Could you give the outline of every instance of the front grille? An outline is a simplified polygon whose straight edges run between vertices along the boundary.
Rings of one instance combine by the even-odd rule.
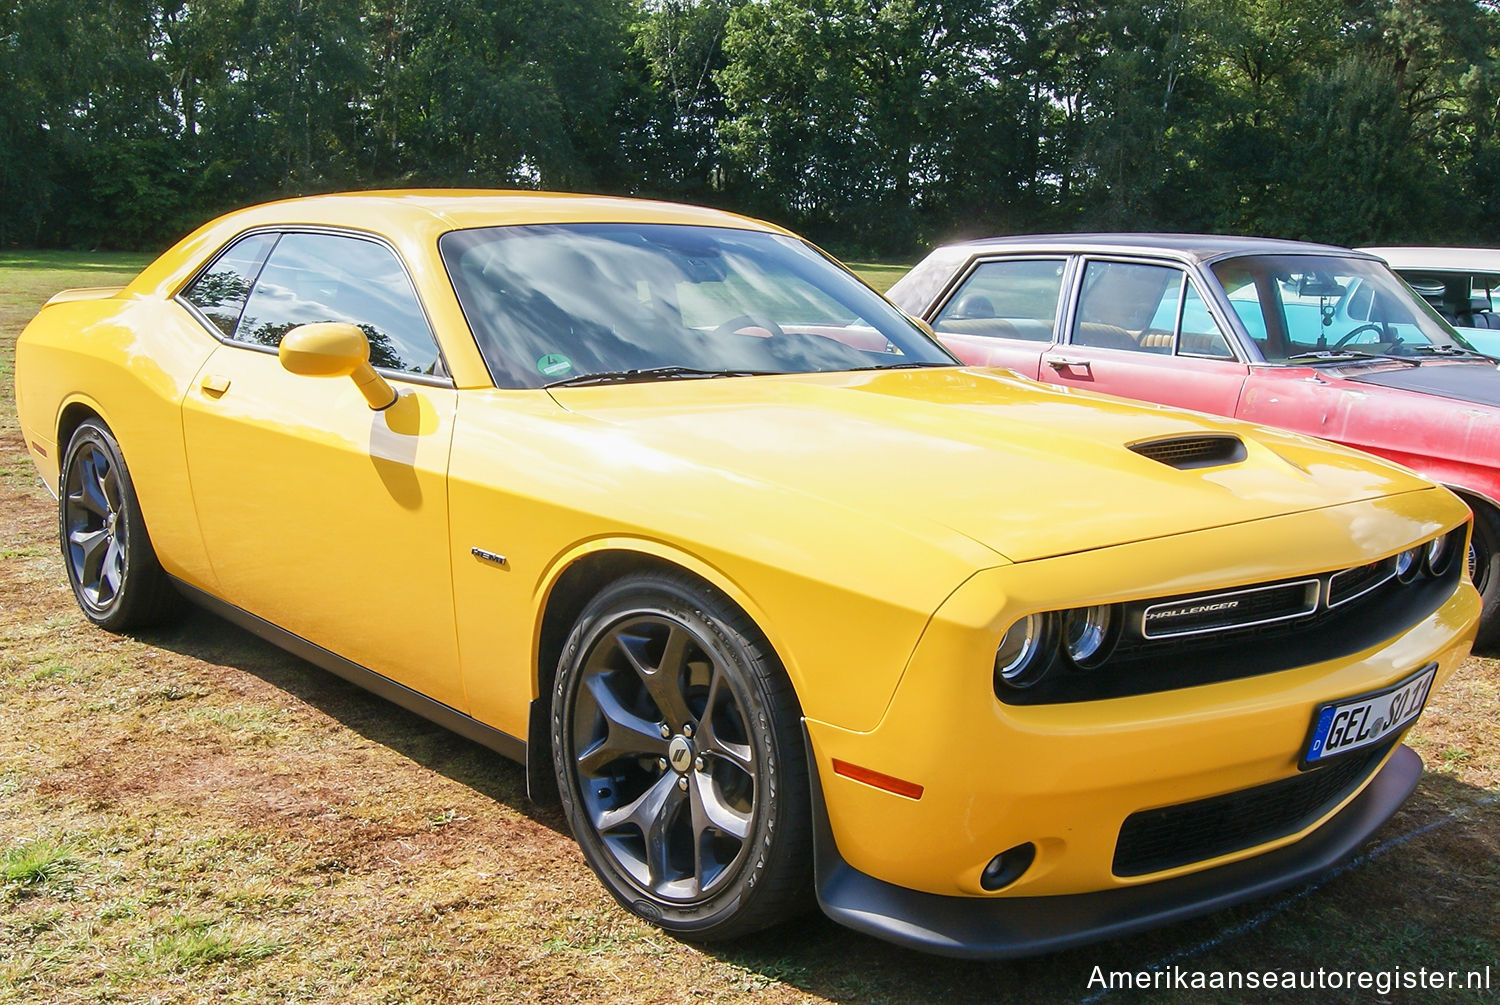
[[[1242,441],[1231,435],[1209,435],[1167,438],[1131,444],[1129,449],[1143,456],[1179,469],[1190,469],[1228,464],[1243,460],[1247,454]]]
[[[1320,586],[1318,579],[1305,580],[1197,596],[1147,606],[1142,615],[1141,636],[1147,640],[1254,626],[1312,614],[1317,609]]]
[[[1394,555],[1373,563],[1290,580],[1256,583],[1213,591],[1155,597],[1115,604],[1113,647],[1105,661],[1085,669],[1062,659],[1038,682],[1021,690],[996,683],[995,696],[1008,705],[1035,705],[1090,701],[1153,693],[1278,672],[1344,657],[1382,644],[1426,618],[1451,596],[1462,574],[1461,562],[1452,562],[1439,576],[1423,576],[1408,584],[1394,576]],[[1462,549],[1466,526],[1449,531],[1453,548]]]
[[[1394,576],[1396,561],[1394,556],[1381,561],[1336,573],[1330,578],[1328,606],[1333,607],[1355,598],[1379,586]]]
[[[1114,857],[1113,874],[1123,877],[1140,876],[1218,857],[1296,833],[1318,820],[1369,778],[1395,741],[1382,743],[1374,750],[1268,784],[1186,804],[1135,812],[1121,826]]]

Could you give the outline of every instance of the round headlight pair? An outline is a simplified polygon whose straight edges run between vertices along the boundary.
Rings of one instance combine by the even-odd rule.
[[[1396,556],[1396,577],[1402,584],[1411,583],[1424,573],[1440,578],[1449,570],[1457,550],[1454,533],[1450,532],[1431,540],[1427,544],[1403,551]]]
[[[1029,614],[1012,624],[1003,637],[997,649],[995,664],[998,679],[1012,688],[1027,688],[1041,680],[1063,655],[1077,667],[1090,670],[1104,662],[1113,646],[1116,619],[1113,606],[1095,606],[1064,611]]]

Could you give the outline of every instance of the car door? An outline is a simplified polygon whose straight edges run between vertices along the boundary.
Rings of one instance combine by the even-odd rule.
[[[181,298],[221,340],[184,402],[183,419],[190,481],[206,547],[221,599],[352,661],[457,709],[465,707],[458,667],[448,544],[446,476],[457,399],[411,282],[393,248],[363,236],[327,232],[285,232],[242,237],[187,287]],[[281,367],[276,350],[283,335],[295,325],[319,321],[352,322],[364,330],[371,345],[371,361],[400,392],[396,405],[373,412],[350,379],[296,376]]]
[[[1046,382],[1225,415],[1233,415],[1250,368],[1238,356],[1188,273],[1178,265],[1090,258],[1081,265],[1070,315],[1067,342],[1048,348],[1043,355],[1040,377]]]
[[[971,365],[1004,367],[1036,380],[1043,351],[1055,341],[1057,315],[1069,263],[1065,256],[1045,257],[992,259],[977,262],[931,314],[930,322],[939,339],[964,362]]]

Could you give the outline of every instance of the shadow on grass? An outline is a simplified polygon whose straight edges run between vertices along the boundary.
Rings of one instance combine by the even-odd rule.
[[[1493,904],[1500,889],[1500,795],[1430,771],[1402,809],[1351,857],[1320,880],[1260,900],[1136,936],[1033,959],[987,963],[945,960],[886,945],[841,928],[817,913],[728,947],[706,947],[712,955],[746,970],[834,1001],[981,1003],[1076,1001],[1307,1002],[1392,1000],[1366,991],[1329,987],[1267,992],[1160,987],[1144,992],[1108,987],[1110,973],[1144,972],[1172,977],[1178,972],[1353,971],[1438,969],[1466,974],[1489,967],[1492,991],[1462,996],[1471,1002],[1500,991],[1500,926]]]
[[[183,621],[171,628],[140,632],[139,639],[151,645],[216,665],[231,667],[252,675],[310,705],[351,730],[461,784],[486,797],[506,805],[561,834],[571,834],[559,807],[535,804],[527,798],[524,767],[279,648],[206,611],[192,607]]]
[[[812,909],[796,920],[728,945],[699,946],[705,953],[746,973],[746,991],[779,985],[835,1002],[965,1003],[1190,1001],[1227,1003],[1267,997],[1261,992],[1158,988],[1144,992],[1106,987],[1109,974],[1195,972],[1414,970],[1423,967],[1467,972],[1500,963],[1500,925],[1493,907],[1500,892],[1500,794],[1429,771],[1408,803],[1353,857],[1322,880],[1254,902],[1140,935],[1040,958],[988,963],[953,961],[902,949],[844,929]],[[212,615],[196,609],[179,627],[141,636],[154,646],[244,671],[320,710],[351,730],[565,835],[569,832],[559,809],[529,802],[522,767],[271,645]],[[1373,1000],[1369,993],[1325,988],[1274,992],[1268,1000],[1298,1003]]]

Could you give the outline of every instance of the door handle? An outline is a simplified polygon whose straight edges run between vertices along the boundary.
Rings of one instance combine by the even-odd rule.
[[[201,389],[206,393],[214,397],[222,396],[230,387],[230,378],[220,375],[209,374],[202,377],[200,384]]]
[[[1078,368],[1091,374],[1090,362],[1086,360],[1068,357],[1053,357],[1048,359],[1048,365],[1059,371],[1069,368]]]

